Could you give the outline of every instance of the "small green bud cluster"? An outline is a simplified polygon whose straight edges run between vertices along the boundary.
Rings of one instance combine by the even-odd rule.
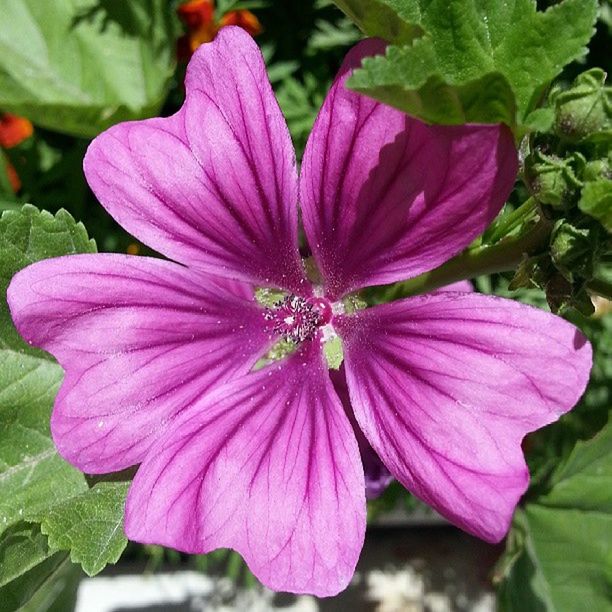
[[[549,102],[555,111],[554,131],[560,138],[573,143],[577,143],[601,133],[612,129],[612,88],[605,85],[606,74],[601,68],[593,68],[579,75],[568,90],[554,89],[549,96]]]
[[[571,306],[586,314],[591,314],[593,307],[587,291],[589,282],[604,272],[612,259],[612,88],[605,84],[606,74],[600,69],[591,69],[579,75],[568,89],[553,88],[548,97],[546,110],[554,115],[547,131],[533,134],[529,140],[524,168],[525,181],[532,196],[537,202],[542,216],[553,225],[547,250],[526,259],[517,271],[511,284],[513,288],[538,286],[545,290],[551,309],[557,312]]]
[[[577,194],[582,186],[582,182],[578,177],[582,175],[586,162],[584,156],[578,152],[574,152],[566,157],[560,157],[552,153],[545,153],[545,148],[536,148],[527,160],[525,170],[531,191],[540,203],[559,209],[569,209]]]

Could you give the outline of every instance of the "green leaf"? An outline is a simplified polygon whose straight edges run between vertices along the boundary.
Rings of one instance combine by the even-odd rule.
[[[528,114],[524,121],[525,126],[531,131],[536,131],[544,133],[549,131],[552,127],[555,119],[554,109],[542,107],[541,108],[537,108]]]
[[[407,2],[403,0],[334,0],[339,8],[369,36],[379,36],[393,43],[402,43],[411,41],[422,34],[423,30],[418,24],[420,20],[420,10],[416,2]]]
[[[77,223],[67,211],[63,210],[58,211],[55,216],[45,211],[40,211],[32,205],[25,205],[18,211],[5,211],[0,218],[0,285],[1,295],[5,295],[9,283],[13,275],[19,270],[34,262],[51,257],[77,253],[92,253],[97,250],[94,241],[89,239],[85,228],[81,223]],[[44,356],[43,352],[28,346],[14,329],[6,303],[1,303],[0,308],[0,350],[12,349],[38,357]]]
[[[538,504],[561,509],[569,508],[587,511],[603,512],[612,514],[612,426],[608,425],[589,441],[579,441],[567,459],[556,471],[551,480],[552,488],[548,493],[538,499]]]
[[[497,589],[497,596],[499,612],[549,612],[555,609],[550,600],[548,586],[538,566],[537,561],[529,531],[529,525],[523,510],[516,510],[513,520],[512,528],[507,541],[505,554],[497,564],[501,575],[494,575],[494,582],[499,582]]]
[[[26,604],[19,608],[19,612],[60,612],[75,611],[79,585],[83,576],[82,570],[79,565],[72,564],[64,553],[56,553],[56,557],[64,556],[63,561],[32,596]]]
[[[67,558],[66,553],[56,553],[50,550],[47,544],[47,538],[41,534],[40,529],[37,525],[19,522],[0,535],[0,599],[2,612],[7,612],[16,610],[27,603],[37,592],[44,585],[51,580]]]
[[[524,510],[517,513],[509,542],[521,541],[520,552],[509,551],[513,559],[506,571],[500,590],[500,608],[507,611],[540,610],[567,612],[578,610],[608,610],[612,581],[612,556],[610,552],[610,536],[612,528],[612,427],[609,423],[601,432],[589,441],[578,443],[566,461],[557,470],[550,481],[552,486],[546,494],[527,504]]]
[[[610,568],[609,538],[612,531],[612,516],[608,514],[596,513],[585,514],[576,510],[552,510],[536,505],[526,507],[526,512],[535,555],[538,560],[539,569],[547,586],[553,610],[572,612],[580,609],[603,610],[609,605],[610,577],[606,575]]]
[[[360,37],[359,32],[351,21],[343,17],[339,22],[334,23],[321,19],[315,23],[316,29],[308,41],[308,51],[312,52],[321,51],[328,51],[337,47],[345,47],[352,45],[358,41]]]
[[[396,0],[383,3],[411,25],[421,27],[425,34],[407,44],[390,46],[385,56],[366,59],[349,81],[349,86],[429,122],[455,124],[466,122],[505,122],[511,126],[521,122],[534,109],[546,86],[567,63],[585,54],[587,44],[592,35],[597,9],[596,0],[567,0],[539,13],[534,0],[512,0],[508,2],[463,0]],[[336,3],[370,34],[377,34],[393,42],[399,42],[394,31],[384,32],[384,28],[367,19],[369,0],[340,1]]]
[[[55,395],[62,380],[62,370],[51,357],[25,343],[14,329],[6,303],[0,303],[0,532],[9,525],[33,512],[38,512],[88,488],[83,475],[58,456],[49,433],[49,418]],[[34,206],[26,205],[19,211],[6,211],[0,219],[0,286],[3,296],[14,273],[29,264],[44,258],[70,253],[95,251],[95,244],[88,239],[85,229],[65,211],[59,211],[55,217],[48,212],[39,212]]]
[[[463,82],[448,78],[443,72],[436,70],[437,58],[431,39],[425,37],[416,41],[410,46],[389,48],[386,55],[364,60],[362,69],[358,70],[348,82],[351,88],[371,96],[430,123],[455,124],[470,122],[496,123],[503,122],[512,126],[515,122],[516,108],[515,97],[511,87],[504,75],[496,71],[486,73],[480,78],[469,79]]]
[[[582,190],[580,199],[578,205],[580,210],[601,222],[608,232],[612,232],[612,180],[608,179],[601,179],[596,181],[586,183]]]
[[[97,574],[109,563],[116,563],[128,543],[123,531],[124,506],[129,483],[123,482],[102,482],[85,492],[56,505],[36,518],[40,520],[42,532],[48,536],[49,548],[53,550],[69,550],[71,560],[76,563],[80,563],[84,571],[91,576]]]
[[[0,305],[0,559],[0,600],[16,607],[23,605],[54,574],[66,557],[65,553],[55,554],[47,548],[47,538],[39,533],[38,527],[22,523],[35,513],[42,513],[67,498],[87,490],[87,484],[83,475],[67,463],[57,454],[49,433],[49,420],[54,398],[62,379],[62,370],[50,356],[24,342],[13,326],[5,300]],[[25,266],[44,258],[79,252],[95,252],[95,244],[89,239],[83,226],[79,224],[65,211],[60,211],[54,216],[27,204],[21,210],[4,212],[0,218],[0,286],[3,296],[13,275]]]
[[[0,107],[4,110],[26,116],[37,124],[58,131],[89,137],[117,122],[156,114],[164,101],[174,69],[174,47],[176,20],[165,0],[132,0],[128,3],[91,0],[56,0],[49,2],[34,0],[3,0],[0,24]]]
[[[2,562],[0,566],[0,587],[3,587],[23,573],[35,567],[52,556],[54,552],[49,550],[47,539],[41,532],[39,526],[21,521],[13,525],[0,535],[0,558]]]

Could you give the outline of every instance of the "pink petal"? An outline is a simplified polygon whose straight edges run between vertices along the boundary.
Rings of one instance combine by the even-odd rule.
[[[59,451],[67,460],[87,473],[102,473],[123,469],[141,461],[155,439],[178,413],[198,399],[209,387],[249,371],[269,342],[262,313],[253,300],[238,296],[236,283],[229,287],[202,274],[162,260],[118,255],[78,255],[44,261],[26,268],[15,276],[8,290],[8,299],[15,324],[24,338],[54,355],[67,373],[57,398],[51,422],[53,436]]]
[[[364,435],[356,421],[350,401],[344,366],[337,370],[329,370],[329,374],[337,394],[342,404],[353,429],[354,434],[357,440],[364,472],[365,486],[365,493],[368,500],[377,498],[386,490],[393,480],[393,476],[382,462]]]
[[[384,52],[384,42],[367,39],[349,53],[317,119],[305,151],[300,180],[300,196],[306,233],[312,250],[332,298],[363,287],[406,279],[435,268],[459,252],[486,228],[502,207],[513,186],[517,171],[517,157],[511,133],[506,127],[489,125],[428,126],[390,107],[346,89],[345,83],[351,71],[364,57]]]
[[[327,374],[318,346],[307,344],[291,358],[219,388],[179,418],[141,465],[128,496],[125,533],[133,540],[173,547],[191,553],[205,553],[222,546],[238,550],[260,581],[271,589],[327,596],[340,592],[350,581],[363,543],[365,524],[364,480],[356,440]]]
[[[577,402],[586,387],[592,362],[591,346],[572,324],[548,313],[508,300],[480,295],[439,292],[375,307],[341,319],[336,325],[344,341],[345,364],[352,405],[358,422],[369,441],[396,479],[458,526],[488,541],[499,541],[507,531],[516,504],[526,488],[529,476],[520,445],[525,434],[557,419]]]
[[[297,245],[297,181],[295,156],[288,130],[271,88],[260,51],[251,37],[239,28],[228,27],[222,30],[213,43],[203,45],[193,56],[186,73],[186,103],[174,117],[119,124],[97,137],[89,147],[84,163],[86,177],[95,194],[111,215],[126,229],[145,243],[174,260],[211,273],[267,286],[277,286],[300,292],[304,278]]]
[[[458,281],[449,285],[447,285],[436,290],[436,291],[455,292],[473,292],[474,290],[473,284],[467,280]]]

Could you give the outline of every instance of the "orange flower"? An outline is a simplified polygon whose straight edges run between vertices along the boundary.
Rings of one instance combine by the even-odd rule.
[[[259,35],[262,31],[262,27],[256,16],[250,10],[237,10],[235,11],[231,11],[224,15],[220,21],[220,26],[232,25],[239,26],[253,36]]]
[[[19,177],[13,165],[9,161],[6,164],[6,171],[10,185],[14,192],[17,193],[21,188],[21,182]]]
[[[33,128],[32,124],[28,119],[8,113],[0,113],[0,147],[9,149],[16,146],[31,136],[33,132]],[[21,181],[13,165],[6,159],[5,170],[12,189],[16,194],[21,188]]]
[[[254,36],[262,32],[262,27],[256,16],[248,10],[241,10],[231,11],[226,14],[217,22],[215,18],[215,8],[213,0],[188,0],[177,7],[177,14],[186,27],[187,33],[178,39],[177,50],[178,61],[187,61],[193,53],[201,44],[212,41],[221,27],[228,25],[235,25],[241,27],[250,34]]]
[[[214,4],[213,0],[188,0],[180,5],[177,10],[177,14],[190,33],[210,23],[214,22]]]
[[[0,146],[4,148],[10,148],[16,146],[32,135],[33,131],[32,123],[28,119],[7,113],[0,114]]]

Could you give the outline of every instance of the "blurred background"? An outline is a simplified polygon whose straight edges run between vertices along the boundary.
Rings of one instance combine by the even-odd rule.
[[[200,44],[210,41],[224,24],[240,25],[256,38],[268,65],[270,78],[288,123],[299,158],[319,108],[345,53],[362,36],[356,26],[330,1],[141,0],[0,0],[0,211],[18,211],[25,202],[54,213],[63,208],[84,225],[100,250],[139,255],[153,254],[118,227],[95,200],[84,179],[81,162],[89,142],[100,131],[119,121],[173,113],[182,105],[184,70],[191,54]],[[191,557],[160,548],[129,544],[117,565],[109,566],[96,577],[86,578],[77,565],[63,565],[23,609],[64,611],[76,605],[79,612],[146,610],[304,610],[457,611],[580,609],[555,605],[545,591],[566,579],[578,590],[595,580],[587,569],[568,574],[558,557],[564,531],[552,536],[538,532],[537,522],[520,513],[507,543],[492,547],[455,529],[393,482],[381,496],[369,503],[369,531],[354,582],[346,593],[328,600],[272,594],[261,588],[237,555],[224,550],[204,557]],[[581,440],[588,440],[606,424],[611,403],[612,347],[611,303],[602,298],[595,303],[595,313],[588,317],[574,311],[565,314],[583,329],[595,345],[596,357],[591,385],[579,406],[555,424],[528,437],[524,445],[533,479],[524,504],[550,488],[550,474],[573,453]],[[610,39],[612,12],[604,1],[586,59],[567,66],[559,81],[566,84],[589,67],[611,68]],[[547,307],[545,295],[537,289],[508,290],[510,277],[495,275],[474,279],[476,289]],[[612,576],[609,547],[606,543],[602,552],[573,549],[583,565],[610,563],[603,571]],[[0,611],[10,608],[0,586]],[[610,594],[609,579],[597,587]],[[554,2],[537,2],[541,10]]]

